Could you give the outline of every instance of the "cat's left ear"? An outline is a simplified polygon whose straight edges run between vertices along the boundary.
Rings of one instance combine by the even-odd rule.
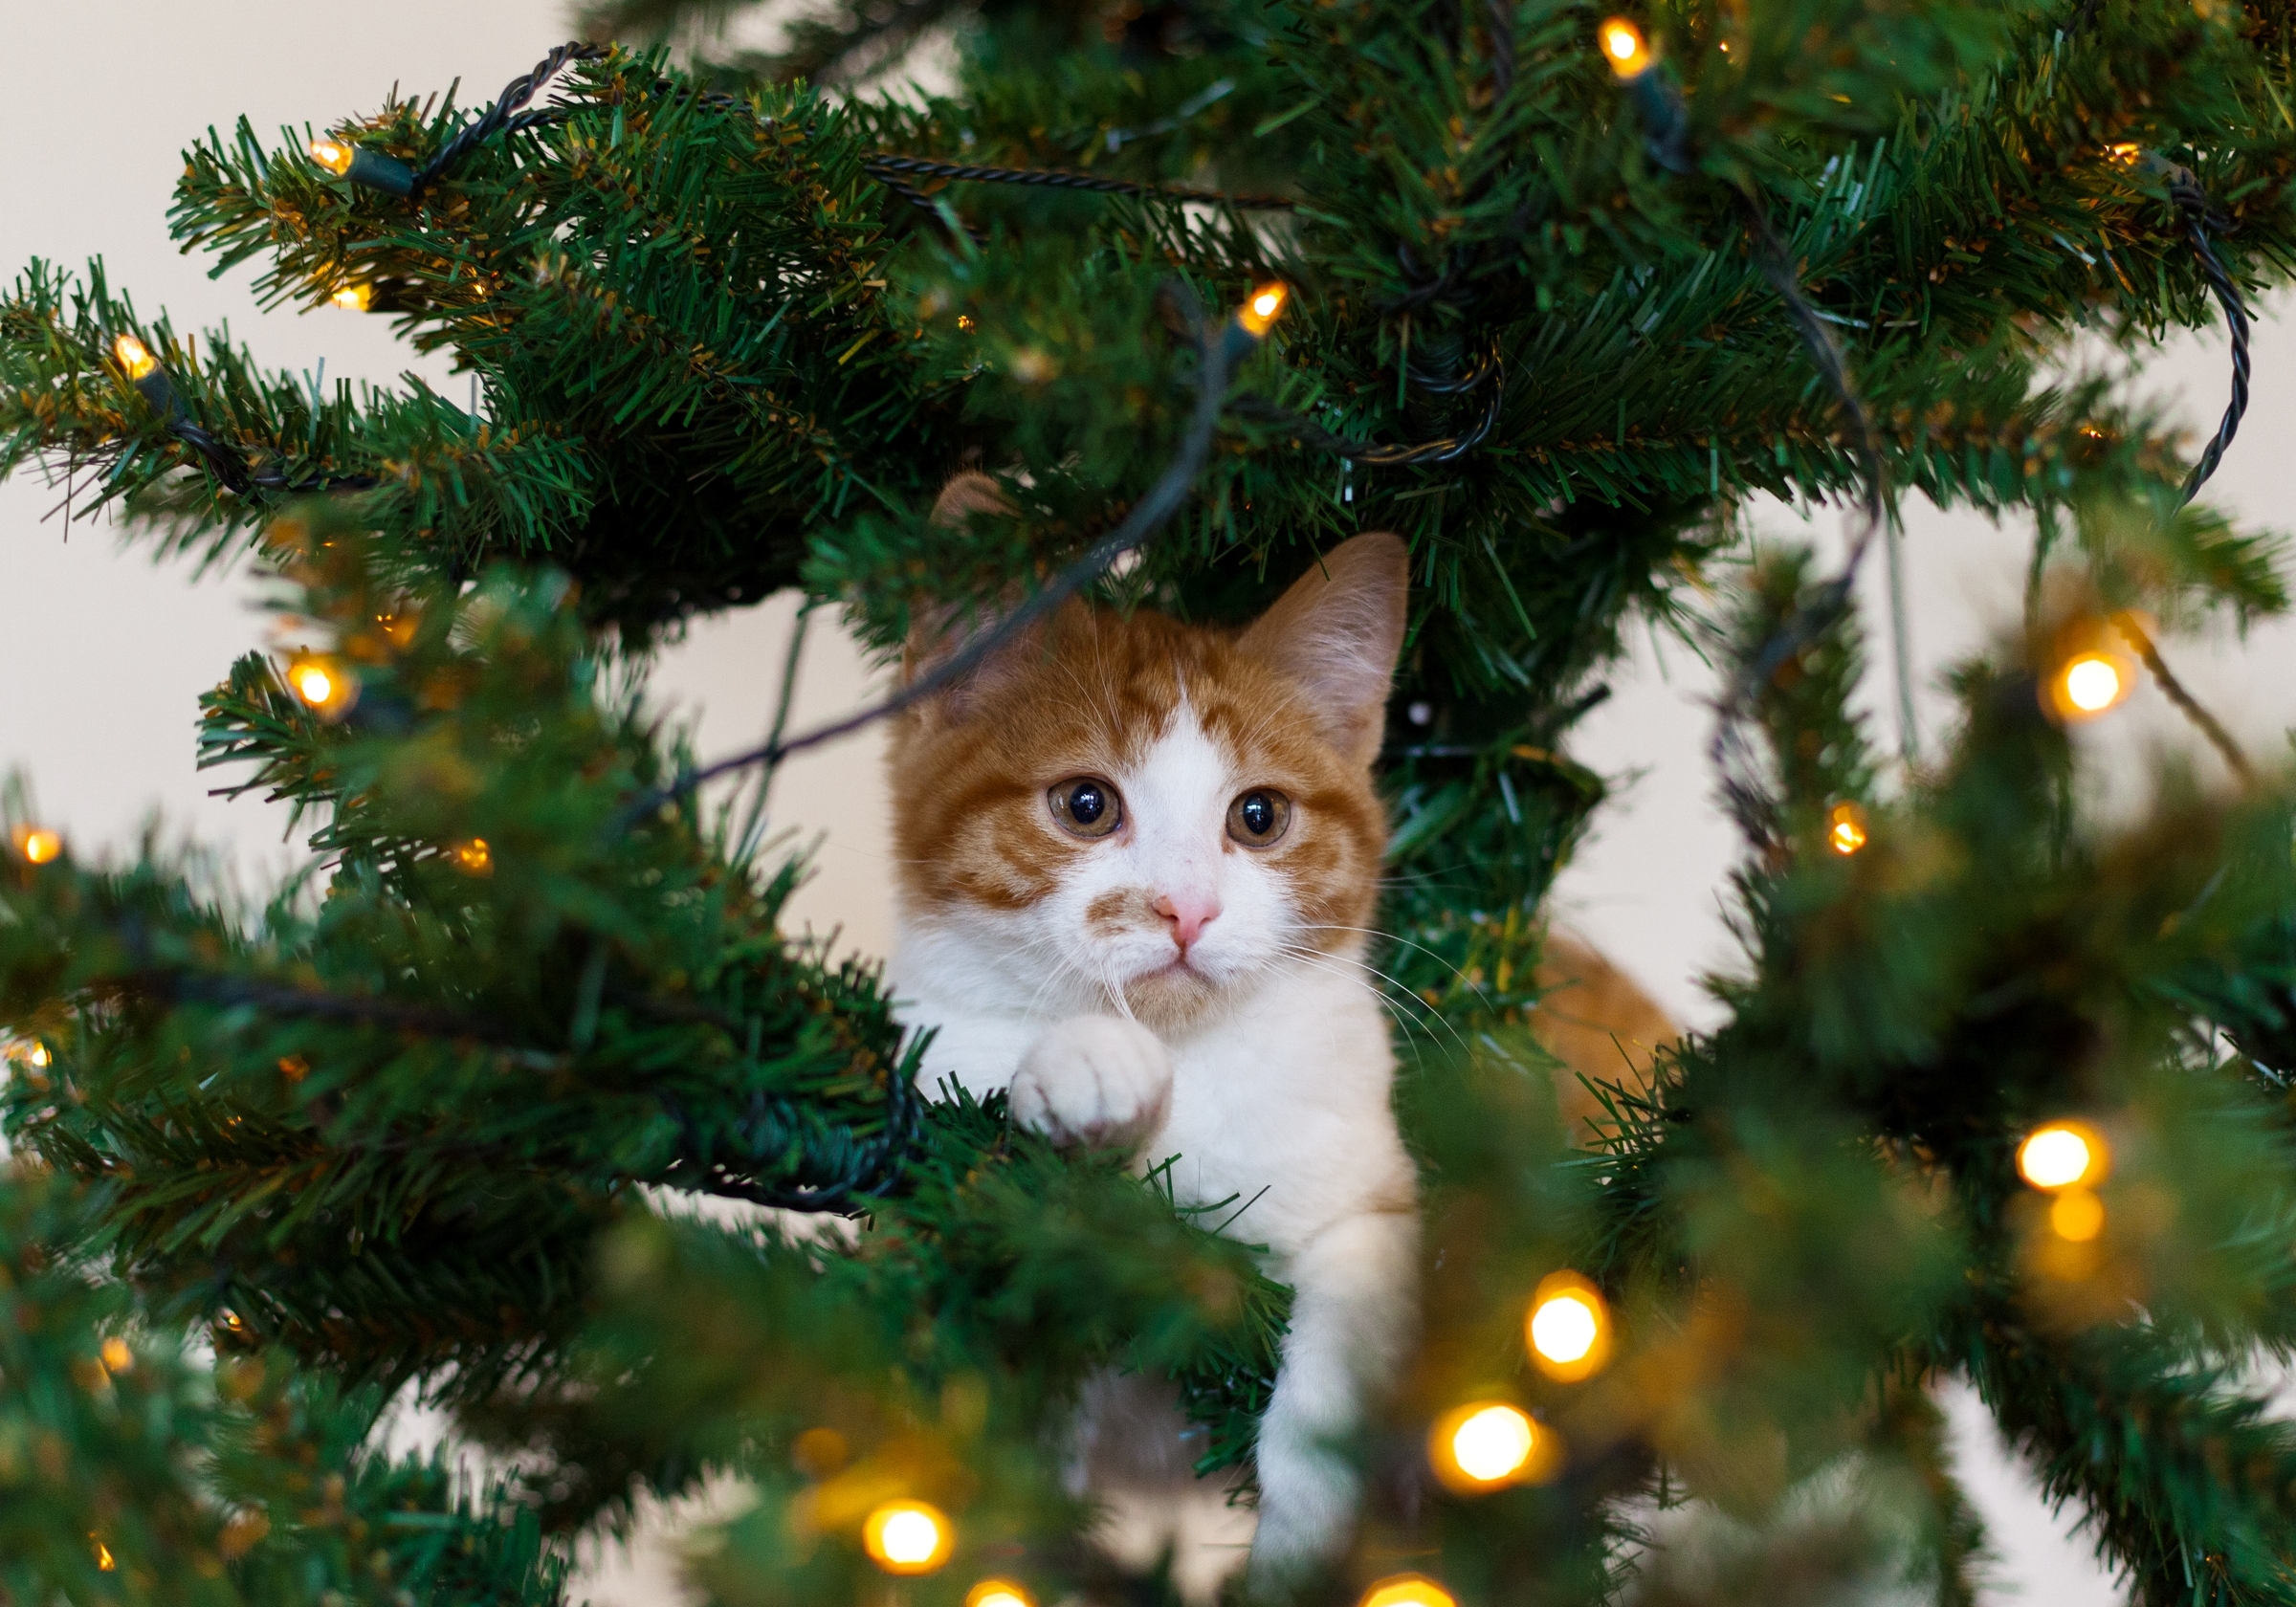
[[[1358,535],[1330,551],[1239,637],[1241,649],[1273,665],[1309,693],[1320,715],[1327,737],[1352,763],[1371,764],[1382,740],[1385,707],[1406,624],[1409,570],[1407,546],[1398,536],[1384,532]]]

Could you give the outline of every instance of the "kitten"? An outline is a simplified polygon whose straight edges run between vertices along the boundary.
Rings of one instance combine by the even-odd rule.
[[[1394,1058],[1380,1003],[1362,963],[1387,828],[1370,773],[1406,615],[1407,551],[1394,535],[1365,534],[1337,545],[1248,628],[1229,632],[1071,603],[961,682],[907,712],[891,737],[890,773],[895,796],[897,939],[888,974],[907,1025],[938,1028],[920,1073],[924,1088],[949,1078],[976,1094],[1007,1090],[1012,1119],[1066,1144],[1127,1150],[1140,1168],[1178,1156],[1169,1175],[1181,1203],[1245,1201],[1224,1231],[1269,1248],[1269,1272],[1297,1291],[1272,1400],[1258,1432],[1255,1578],[1275,1581],[1345,1552],[1360,1491],[1345,1443],[1402,1362],[1416,1313],[1416,1178],[1390,1107]],[[943,491],[937,517],[997,507],[994,482],[964,474]],[[913,680],[962,645],[927,629],[913,639],[903,671]]]

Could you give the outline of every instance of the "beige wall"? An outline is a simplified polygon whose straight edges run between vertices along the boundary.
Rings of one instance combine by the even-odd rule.
[[[99,251],[146,311],[166,304],[186,326],[228,320],[273,363],[384,381],[408,364],[381,321],[340,313],[259,315],[246,299],[244,273],[218,284],[169,248],[163,224],[178,147],[207,124],[248,112],[261,128],[371,106],[394,80],[413,92],[458,76],[481,99],[566,33],[553,0],[409,0],[365,16],[281,0],[86,0],[76,7],[16,7],[8,31],[10,93],[0,97],[0,147],[12,155],[0,202],[0,268],[35,254],[74,261]],[[60,495],[26,475],[0,487],[0,601],[8,660],[0,690],[0,766],[29,770],[47,814],[79,845],[127,848],[146,812],[224,850],[242,878],[259,886],[287,860],[282,811],[253,800],[224,804],[192,768],[193,697],[261,637],[247,576],[204,579],[119,551],[114,529],[42,519]],[[1695,977],[1731,959],[1718,902],[1734,844],[1712,809],[1703,757],[1710,678],[1688,652],[1643,645],[1573,745],[1582,760],[1631,779],[1556,893],[1564,916],[1616,956],[1686,1022],[1713,1020]],[[804,839],[826,832],[798,919],[878,954],[889,936],[884,796],[872,736],[794,762],[776,786],[774,818]],[[1916,513],[1908,541],[1914,640],[1926,677],[2015,613],[2026,535],[1968,517]],[[656,676],[656,691],[697,713],[704,755],[748,744],[763,730],[792,611],[786,599],[697,627]],[[2096,1569],[2000,1453],[1965,1393],[1949,1395],[1976,1486],[2025,1603],[2065,1607],[2112,1599]],[[2296,631],[2276,626],[2241,649],[2220,638],[2172,647],[2190,680],[2263,753],[2278,751],[2296,693]],[[2258,522],[2281,517],[2288,466],[2282,444],[2296,416],[2296,340],[2268,323],[2260,335],[2256,411],[2215,488],[2224,503]],[[2087,737],[2122,792],[2148,744],[2193,745],[2151,690]],[[838,712],[865,695],[865,665],[834,630],[817,630],[805,669],[800,718]],[[2220,342],[2184,341],[2150,383],[2192,394],[2191,414],[2213,421],[2225,383]],[[658,1587],[599,1580],[601,1597],[635,1606]],[[1782,533],[1803,528],[1789,511],[1771,509],[1762,522]],[[1932,746],[1942,700],[1924,696]],[[1808,528],[1830,541],[1838,521],[1827,516]],[[443,362],[412,364],[443,386]]]

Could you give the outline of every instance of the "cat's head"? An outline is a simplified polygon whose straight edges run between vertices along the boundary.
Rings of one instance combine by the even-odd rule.
[[[1145,610],[1127,616],[1073,602],[898,721],[889,759],[903,926],[984,1005],[1049,1015],[1127,1009],[1153,1026],[1181,1027],[1280,968],[1327,965],[1334,951],[1356,948],[1372,916],[1386,825],[1370,773],[1405,619],[1408,559],[1398,537],[1367,533],[1335,547],[1257,621],[1240,631],[1195,627]],[[961,646],[961,632],[924,627],[911,642],[903,674],[925,674]],[[943,509],[986,511],[994,486],[969,475],[944,493]]]

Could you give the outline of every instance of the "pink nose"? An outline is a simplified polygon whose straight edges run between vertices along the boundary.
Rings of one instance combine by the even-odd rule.
[[[1175,940],[1183,953],[1197,941],[1203,928],[1221,913],[1221,907],[1214,895],[1205,894],[1160,894],[1152,905],[1156,913],[1172,922]]]

